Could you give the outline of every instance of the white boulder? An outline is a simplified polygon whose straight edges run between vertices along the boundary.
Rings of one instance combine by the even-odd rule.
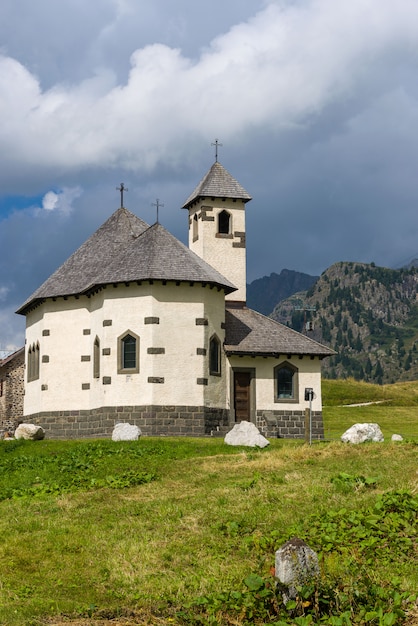
[[[403,441],[403,437],[399,434],[393,434],[391,438],[391,441],[394,442],[399,442]]]
[[[37,440],[41,440],[45,438],[45,433],[44,429],[40,426],[33,424],[25,423],[21,423],[16,429],[14,435],[15,439]]]
[[[374,423],[357,423],[350,427],[341,437],[341,442],[356,444],[367,442],[383,442],[384,438],[381,430],[378,424]]]
[[[225,443],[229,445],[238,446],[258,447],[263,448],[271,443],[264,437],[253,423],[246,421],[242,421],[236,424],[235,425],[232,430],[227,433],[224,439]]]
[[[112,433],[112,441],[134,441],[138,440],[142,433],[138,426],[127,423],[120,423],[116,424]]]

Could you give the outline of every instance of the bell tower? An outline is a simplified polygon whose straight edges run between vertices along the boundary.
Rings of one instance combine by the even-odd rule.
[[[210,169],[187,200],[183,207],[188,210],[189,218],[189,248],[224,276],[237,287],[237,291],[226,296],[227,300],[246,302],[246,245],[245,204],[252,199],[245,189],[236,181],[224,167],[216,160]]]

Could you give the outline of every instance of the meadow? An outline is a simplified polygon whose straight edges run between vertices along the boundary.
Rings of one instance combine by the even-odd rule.
[[[274,440],[263,450],[225,446],[222,439],[142,438],[137,442],[85,441],[0,441],[0,624],[10,626],[64,626],[118,626],[134,624],[198,624],[227,625],[264,624],[306,626],[310,624],[331,624],[335,626],[417,624],[418,548],[416,540],[418,468],[418,383],[407,383],[405,387],[364,385],[348,381],[324,381],[324,418],[327,441],[308,445],[302,441]],[[303,539],[320,555],[321,579],[300,589],[298,599],[283,606],[275,590],[273,571],[275,550],[294,535]],[[377,421],[382,428],[386,443],[351,446],[337,439],[355,421]],[[392,443],[390,437],[394,432],[404,435],[404,442]],[[341,406],[366,402],[383,402],[359,407]]]

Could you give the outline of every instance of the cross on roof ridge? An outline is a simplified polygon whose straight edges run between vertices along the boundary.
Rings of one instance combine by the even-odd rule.
[[[116,190],[120,191],[121,197],[121,207],[119,208],[124,208],[123,199],[123,197],[124,191],[128,191],[129,190],[125,187],[123,181],[121,184],[120,182],[120,187],[116,187]]]

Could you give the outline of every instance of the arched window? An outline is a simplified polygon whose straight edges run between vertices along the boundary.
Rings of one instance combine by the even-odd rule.
[[[29,346],[27,360],[27,381],[29,382],[33,380],[33,372],[32,374],[33,366],[32,347],[33,346]]]
[[[196,241],[198,238],[198,217],[196,213],[195,212],[193,219],[193,241]]]
[[[28,353],[27,364],[27,381],[30,382],[39,379],[40,350],[39,343],[35,344],[37,345],[33,344],[29,347]]]
[[[296,402],[298,401],[298,372],[297,368],[288,362],[284,362],[275,368],[275,400],[279,402],[282,401],[287,402],[291,401]]]
[[[131,331],[128,331],[118,338],[118,373],[135,373],[139,372],[139,337]]]
[[[95,378],[99,378],[100,376],[100,341],[98,337],[96,336],[93,346],[93,377]]]
[[[40,347],[38,342],[35,347],[34,358],[34,375],[35,379],[39,379],[40,369]]]
[[[218,215],[218,233],[221,234],[229,234],[231,231],[231,216],[229,212],[225,210],[222,210]]]
[[[221,343],[217,336],[213,335],[210,340],[209,347],[209,370],[211,375],[221,375]]]

